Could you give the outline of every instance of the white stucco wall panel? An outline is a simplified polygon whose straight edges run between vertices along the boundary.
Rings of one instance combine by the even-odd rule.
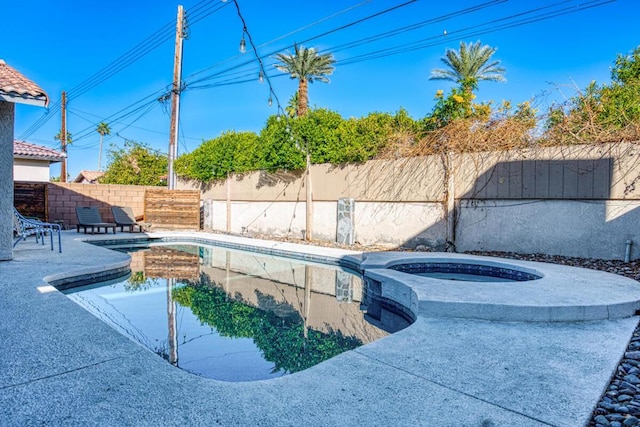
[[[25,159],[15,159],[13,168],[15,181],[40,182],[48,182],[50,179],[50,167],[48,161]]]
[[[462,201],[457,227],[456,247],[459,252],[471,250],[502,251],[525,253],[542,253],[567,256],[607,259],[624,259],[627,239],[633,242],[631,259],[640,258],[640,201],[630,201],[511,200],[498,201]]]
[[[276,236],[283,236],[302,237],[305,226],[305,203],[287,202],[274,203],[272,202],[232,202],[232,225],[231,230],[234,234],[243,232],[268,234]]]
[[[444,210],[441,203],[425,203],[419,202],[407,203],[355,202],[356,241],[362,244],[377,244],[394,246],[401,245],[413,246],[418,245],[425,245],[435,248],[443,248],[446,236],[446,230],[444,220]]]

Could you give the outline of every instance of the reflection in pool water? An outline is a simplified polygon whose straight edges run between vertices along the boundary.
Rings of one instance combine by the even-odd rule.
[[[362,281],[359,276],[335,267],[307,264],[294,260],[220,248],[191,245],[159,245],[125,250],[132,255],[131,275],[126,279],[65,290],[70,298],[119,331],[160,355],[176,366],[195,374],[224,381],[250,381],[270,378],[300,371],[338,354],[375,340],[409,325],[409,316],[375,301],[367,301],[370,315],[362,310]]]

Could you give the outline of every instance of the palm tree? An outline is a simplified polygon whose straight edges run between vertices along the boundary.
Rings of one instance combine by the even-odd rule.
[[[71,133],[67,131],[66,134],[66,139],[65,141],[67,145],[70,145],[72,142],[72,135]],[[62,139],[62,131],[60,131],[54,136],[54,140],[61,141]]]
[[[63,138],[63,133],[61,129],[53,138],[61,142],[61,150],[64,156],[64,157],[61,163],[61,169],[60,182],[67,182],[67,145],[72,144],[72,136],[70,132],[66,131],[66,138]]]
[[[285,112],[287,113],[288,117],[292,118],[296,117],[299,101],[298,92],[296,91],[291,97],[286,107],[285,108]]]
[[[281,62],[274,65],[278,70],[290,74],[291,79],[298,79],[299,83],[298,88],[298,103],[297,114],[299,118],[307,114],[308,108],[308,84],[317,81],[328,83],[329,79],[326,76],[333,74],[335,60],[331,54],[318,54],[314,48],[305,48],[296,44],[294,47],[294,53],[277,53],[275,58]]]
[[[480,41],[473,43],[466,43],[461,41],[459,50],[451,49],[447,49],[444,57],[441,58],[442,62],[449,68],[445,69],[434,69],[431,74],[430,79],[450,80],[459,84],[463,90],[470,92],[477,88],[479,82],[484,80],[502,82],[507,80],[503,76],[505,69],[499,66],[500,61],[490,61],[492,56],[497,49],[486,45],[482,46]]]
[[[99,153],[98,170],[101,171],[101,161],[102,153],[103,141],[103,137],[106,135],[110,135],[111,130],[108,124],[104,122],[100,122],[97,127],[96,130],[100,135],[100,146]]]

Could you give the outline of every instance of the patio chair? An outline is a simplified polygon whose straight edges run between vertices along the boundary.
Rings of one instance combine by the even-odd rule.
[[[113,214],[114,220],[119,227],[120,225],[121,233],[124,229],[124,227],[129,227],[129,232],[134,232],[136,227],[138,227],[140,233],[144,231],[152,225],[144,222],[138,222],[135,217],[131,208],[129,207],[116,206],[112,206],[111,210]]]
[[[29,235],[34,235],[37,243],[41,242],[44,246],[45,235],[50,235],[51,250],[54,250],[54,244],[53,235],[57,232],[59,252],[62,253],[61,236],[61,226],[58,224],[49,223],[34,219],[27,218],[20,214],[14,206],[14,231],[15,239],[13,243],[14,248],[20,241],[24,241]]]
[[[91,234],[94,234],[96,229],[99,234],[101,228],[104,228],[105,233],[108,233],[108,229],[112,228],[114,235],[116,232],[116,223],[111,223],[103,222],[101,215],[96,207],[80,206],[75,208],[78,221],[77,226],[77,232],[79,233],[81,228],[83,228],[86,235],[87,229],[91,228]]]

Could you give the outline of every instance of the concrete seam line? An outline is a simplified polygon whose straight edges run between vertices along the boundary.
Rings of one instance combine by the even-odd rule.
[[[17,387],[33,383],[40,381],[65,375],[71,373],[79,371],[96,366],[98,366],[106,363],[143,352],[147,350],[140,349],[131,353],[97,362],[92,364],[86,365],[73,369],[53,374],[48,375],[23,382],[4,386],[0,386],[0,390],[3,390],[15,387]]]
[[[454,392],[459,393],[470,398],[480,401],[512,413],[517,414],[530,419],[552,427],[556,427],[556,425],[532,416],[497,404],[457,389],[448,386],[439,382],[411,372],[399,367],[366,354],[361,353],[357,348],[352,351],[366,358],[402,372],[407,374],[413,377],[418,378]]]

